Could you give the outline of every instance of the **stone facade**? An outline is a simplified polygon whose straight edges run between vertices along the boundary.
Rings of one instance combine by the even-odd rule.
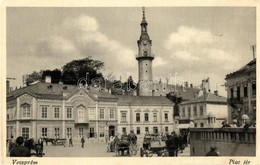
[[[226,98],[215,94],[209,93],[207,93],[197,98],[192,99],[188,101],[183,102],[179,104],[180,112],[179,125],[177,126],[181,129],[186,129],[191,126],[189,124],[191,120],[194,121],[194,127],[202,128],[205,127],[211,127],[220,128],[222,125],[222,121],[228,118],[228,111]]]
[[[237,71],[234,72],[227,75],[226,74],[227,93],[228,97],[229,119],[230,121],[235,120],[240,121],[238,122],[242,123],[242,117],[244,114],[248,116],[251,121],[256,119],[256,59],[255,59],[251,61],[246,65]]]

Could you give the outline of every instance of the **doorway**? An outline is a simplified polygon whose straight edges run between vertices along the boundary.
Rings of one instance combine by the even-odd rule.
[[[115,136],[115,126],[111,126],[113,125],[109,126],[109,137],[114,136]]]

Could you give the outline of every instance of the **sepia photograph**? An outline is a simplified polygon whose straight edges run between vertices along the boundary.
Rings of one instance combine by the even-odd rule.
[[[1,118],[1,153],[1,162],[15,164],[43,164],[49,158],[69,160],[110,157],[109,162],[118,161],[128,163],[132,159],[148,162],[157,161],[157,163],[172,164],[170,157],[177,163],[184,164],[179,160],[185,160],[187,164],[196,164],[196,160],[204,159],[204,164],[213,164],[212,159],[221,164],[256,164],[257,142],[256,68],[257,44],[257,6],[161,6],[138,5],[134,6],[74,6],[70,7],[54,6],[5,6],[5,38],[4,42],[6,67],[2,85],[1,100],[2,113]]]

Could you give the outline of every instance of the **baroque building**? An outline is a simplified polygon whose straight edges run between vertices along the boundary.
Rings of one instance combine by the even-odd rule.
[[[226,79],[225,77],[227,88],[226,87],[228,99],[229,119],[230,121],[235,120],[239,121],[242,125],[242,121],[248,118],[251,122],[256,120],[256,59],[254,59],[238,70],[232,73],[226,75]]]
[[[9,92],[7,96],[7,138],[10,138],[12,134],[14,137],[21,136],[28,138],[50,137],[63,138],[71,136],[74,138],[78,139],[84,136],[88,138],[100,138],[104,137],[106,133],[114,136],[117,128],[117,98],[110,94],[104,91],[88,90],[85,88],[79,88],[73,85],[53,84],[41,82],[24,88]]]

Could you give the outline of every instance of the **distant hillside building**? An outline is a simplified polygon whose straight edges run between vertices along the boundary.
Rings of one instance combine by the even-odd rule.
[[[194,127],[218,127],[218,128],[222,126],[222,121],[228,118],[227,98],[220,96],[219,96],[216,91],[214,94],[210,93],[207,93],[197,98],[192,99],[188,101],[183,102],[179,104],[180,112],[178,127],[181,130],[185,130],[190,127],[189,123],[191,122],[189,121],[194,121]]]
[[[241,125],[244,118],[249,118],[249,120],[254,121],[256,120],[256,59],[254,59],[238,70],[232,73],[226,75],[226,79],[228,99],[229,119],[230,121],[235,120],[239,121]]]

